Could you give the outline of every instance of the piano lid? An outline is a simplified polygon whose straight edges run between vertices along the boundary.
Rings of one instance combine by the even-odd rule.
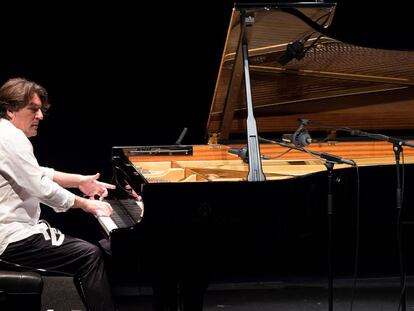
[[[319,123],[365,130],[414,130],[414,52],[408,51],[379,49],[360,46],[338,41],[330,34],[329,27],[335,20],[335,4],[316,2],[312,3],[247,4],[236,4],[232,13],[207,127],[210,135],[214,133],[220,135],[221,140],[228,140],[233,133],[246,133],[246,106],[241,47],[240,18],[242,12],[246,14],[246,34],[247,38],[254,113],[257,123],[258,133],[271,132],[279,133],[292,131],[297,128],[299,118],[310,119]],[[310,129],[319,130],[315,124]]]

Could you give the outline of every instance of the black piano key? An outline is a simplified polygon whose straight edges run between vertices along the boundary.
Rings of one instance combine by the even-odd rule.
[[[112,200],[107,200],[108,203],[110,203],[113,209],[112,215],[110,217],[119,228],[124,228],[129,227],[135,224],[141,220],[142,211],[141,207],[137,205],[136,201],[132,199],[124,199],[120,200],[114,199]]]
[[[118,201],[124,206],[125,210],[134,222],[135,223],[140,221],[141,219],[142,211],[141,207],[138,206],[136,201],[132,199],[123,199]]]
[[[113,211],[110,217],[118,227],[119,228],[124,228],[129,227],[135,224],[135,223],[126,210],[123,204],[118,200],[107,200],[111,205],[113,209]]]

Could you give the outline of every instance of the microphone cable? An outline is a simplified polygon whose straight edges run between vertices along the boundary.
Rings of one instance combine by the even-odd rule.
[[[288,149],[274,156],[272,156],[262,155],[262,159],[269,160],[276,159],[281,157],[288,153],[292,150],[292,148],[288,148]]]
[[[286,150],[274,156],[261,155],[262,159],[268,160],[275,159],[279,158],[291,151],[294,148],[287,148]],[[276,144],[277,146],[277,141],[263,138],[259,136],[258,135],[258,140],[264,142],[272,144]]]

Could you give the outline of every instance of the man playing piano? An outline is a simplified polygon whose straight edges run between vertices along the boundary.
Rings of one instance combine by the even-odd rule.
[[[49,106],[47,92],[42,86],[22,78],[15,78],[7,81],[0,89],[0,257],[1,261],[35,269],[43,269],[73,275],[78,290],[88,310],[102,310],[109,311],[115,309],[101,251],[97,246],[83,240],[62,234],[59,230],[52,228],[45,222],[39,222],[40,210],[39,203],[46,204],[58,212],[64,212],[71,208],[79,208],[96,216],[109,216],[113,208],[106,202],[94,199],[95,195],[104,198],[110,189],[115,189],[114,185],[98,181],[99,174],[89,176],[59,172],[39,165],[33,153],[33,148],[28,138],[37,135],[38,126]],[[77,196],[65,189],[78,187],[90,199]]]

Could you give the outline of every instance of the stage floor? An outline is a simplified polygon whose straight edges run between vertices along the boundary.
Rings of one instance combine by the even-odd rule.
[[[232,283],[214,284],[210,286],[205,298],[203,311],[221,311],[225,310],[250,311],[273,311],[278,310],[307,311],[312,310],[317,311],[328,310],[328,285],[324,280],[296,280],[276,282],[250,283]],[[352,295],[355,293],[352,310],[365,311],[398,311],[401,291],[399,277],[394,278],[381,278],[359,279],[355,292],[353,288],[354,281],[349,279],[335,280],[334,287],[333,310],[338,311],[351,310]],[[138,310],[143,311],[152,310],[150,294],[145,293],[146,290],[141,288],[139,295],[127,294],[118,297],[120,311]],[[406,309],[411,311],[414,307],[414,278],[408,278],[406,283],[407,289]]]

